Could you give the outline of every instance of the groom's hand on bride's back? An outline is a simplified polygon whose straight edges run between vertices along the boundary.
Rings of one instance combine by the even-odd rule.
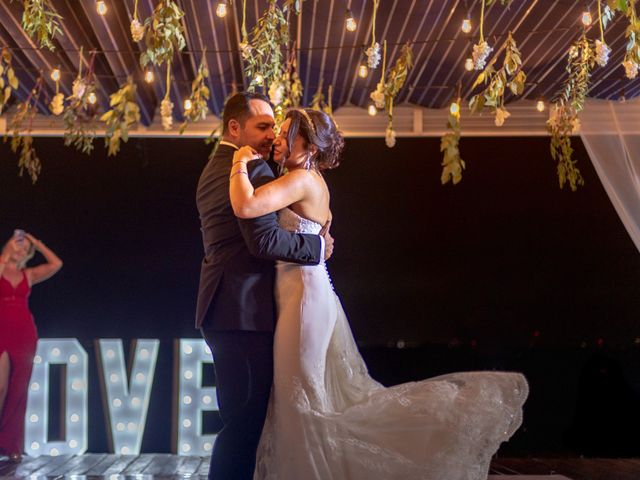
[[[325,246],[325,250],[324,255],[325,260],[329,259],[333,253],[334,247],[334,240],[329,231],[331,224],[331,218],[323,227],[319,233],[324,239]]]

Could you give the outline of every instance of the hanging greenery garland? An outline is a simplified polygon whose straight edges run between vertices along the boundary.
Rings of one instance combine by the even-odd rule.
[[[26,33],[32,38],[37,37],[38,44],[42,47],[54,51],[55,47],[52,41],[53,37],[57,34],[63,35],[60,26],[60,22],[63,18],[58,14],[54,12],[48,0],[23,0],[24,10],[22,18],[22,25]]]
[[[174,0],[160,0],[154,10],[153,14],[144,21],[144,28],[146,31],[145,38],[146,50],[140,55],[140,64],[144,68],[149,62],[159,66],[171,60],[176,52],[183,50],[186,46],[184,31],[181,19],[184,17],[184,13]]]
[[[108,156],[116,155],[120,148],[120,140],[127,142],[129,137],[129,130],[133,128],[140,120],[140,110],[135,100],[136,90],[136,86],[131,77],[124,83],[119,90],[110,96],[110,103],[111,109],[101,116],[100,120],[106,123],[105,138],[105,144],[108,148]]]
[[[502,126],[510,114],[504,106],[504,97],[507,86],[513,95],[521,95],[525,89],[526,75],[522,68],[522,58],[510,31],[504,45],[505,55],[502,66],[499,70],[493,69],[498,57],[493,59],[485,69],[478,76],[471,89],[483,83],[489,83],[484,90],[470,99],[469,106],[472,113],[477,114],[481,113],[485,107],[490,107],[495,116],[495,126]]]
[[[64,112],[63,116],[65,127],[64,140],[65,146],[73,146],[78,150],[88,155],[93,151],[93,143],[96,137],[97,121],[97,117],[96,108],[92,105],[91,100],[96,94],[96,88],[93,76],[93,69],[96,53],[92,52],[87,73],[83,78],[82,72],[83,56],[81,48],[79,68],[78,74],[73,84],[72,94],[68,98],[69,103]]]
[[[4,46],[0,54],[0,115],[1,115],[10,98],[13,91],[17,90],[19,86],[19,82],[12,66],[12,56],[9,50]]]
[[[37,154],[33,145],[33,138],[31,134],[33,121],[37,112],[36,106],[40,98],[44,80],[41,75],[37,80],[34,88],[30,93],[26,100],[18,104],[16,112],[12,118],[4,140],[6,143],[11,130],[11,149],[16,154],[20,149],[20,155],[18,164],[20,177],[26,171],[31,178],[33,184],[36,182],[41,171],[41,162]]]
[[[573,151],[570,136],[579,126],[578,113],[583,109],[589,87],[591,72],[596,62],[595,53],[584,32],[582,37],[572,45],[569,51],[566,69],[569,75],[559,99],[555,103],[551,111],[551,115],[547,123],[547,128],[551,136],[551,156],[557,163],[557,170],[560,189],[568,182],[572,191],[576,191],[579,184],[584,186],[584,181],[580,171],[576,165],[577,161],[572,158]]]
[[[206,60],[206,50],[203,54],[196,77],[192,83],[191,93],[186,102],[188,106],[185,110],[184,115],[185,119],[178,133],[183,134],[189,123],[193,123],[201,120],[205,120],[207,116],[208,110],[207,102],[210,97],[210,92],[206,82],[209,76],[209,72]]]

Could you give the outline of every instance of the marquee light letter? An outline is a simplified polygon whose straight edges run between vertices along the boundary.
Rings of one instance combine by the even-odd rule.
[[[82,454],[87,450],[88,436],[88,403],[87,396],[88,374],[88,354],[76,339],[39,339],[30,383],[25,422],[25,450],[29,456],[71,454]],[[65,404],[60,406],[64,411],[64,441],[48,441],[49,379],[49,366],[52,364],[66,365],[66,370],[63,379]]]
[[[203,339],[180,339],[177,346],[178,372],[178,395],[177,440],[177,453],[181,455],[210,455],[216,435],[202,435],[202,411],[218,411],[216,391],[215,387],[202,387],[202,365],[206,363],[213,363],[211,352]]]
[[[122,339],[98,339],[98,355],[103,392],[106,392],[106,412],[111,448],[113,452],[120,454],[139,454],[144,431],[155,370],[159,346],[159,340],[153,339],[141,339],[134,341],[132,348],[134,353],[130,376],[128,378],[124,357]]]

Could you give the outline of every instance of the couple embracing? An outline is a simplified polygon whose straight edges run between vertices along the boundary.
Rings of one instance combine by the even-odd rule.
[[[255,479],[302,480],[415,479],[479,480],[487,477],[491,457],[521,424],[523,404],[528,394],[527,382],[521,374],[498,372],[472,372],[452,374],[386,388],[371,378],[357,348],[340,301],[334,291],[325,263],[332,253],[330,195],[321,171],[337,166],[344,141],[333,120],[325,113],[308,109],[289,110],[276,138],[273,110],[266,96],[241,92],[228,99],[223,114],[223,138],[199,179],[197,196],[205,253],[201,269],[196,321],[213,353],[219,409],[223,426],[216,439],[211,460],[209,480]],[[276,178],[266,161],[273,147],[274,160],[288,173]]]

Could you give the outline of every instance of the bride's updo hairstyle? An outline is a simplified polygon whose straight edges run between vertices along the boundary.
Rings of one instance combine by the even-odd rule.
[[[310,109],[293,109],[288,111],[285,119],[292,119],[287,134],[287,142],[290,148],[292,147],[298,134],[300,134],[308,146],[314,144],[317,148],[317,152],[310,160],[309,168],[314,168],[320,171],[334,168],[338,166],[340,162],[340,155],[344,146],[344,139],[342,135],[338,130],[332,118],[324,112]]]

